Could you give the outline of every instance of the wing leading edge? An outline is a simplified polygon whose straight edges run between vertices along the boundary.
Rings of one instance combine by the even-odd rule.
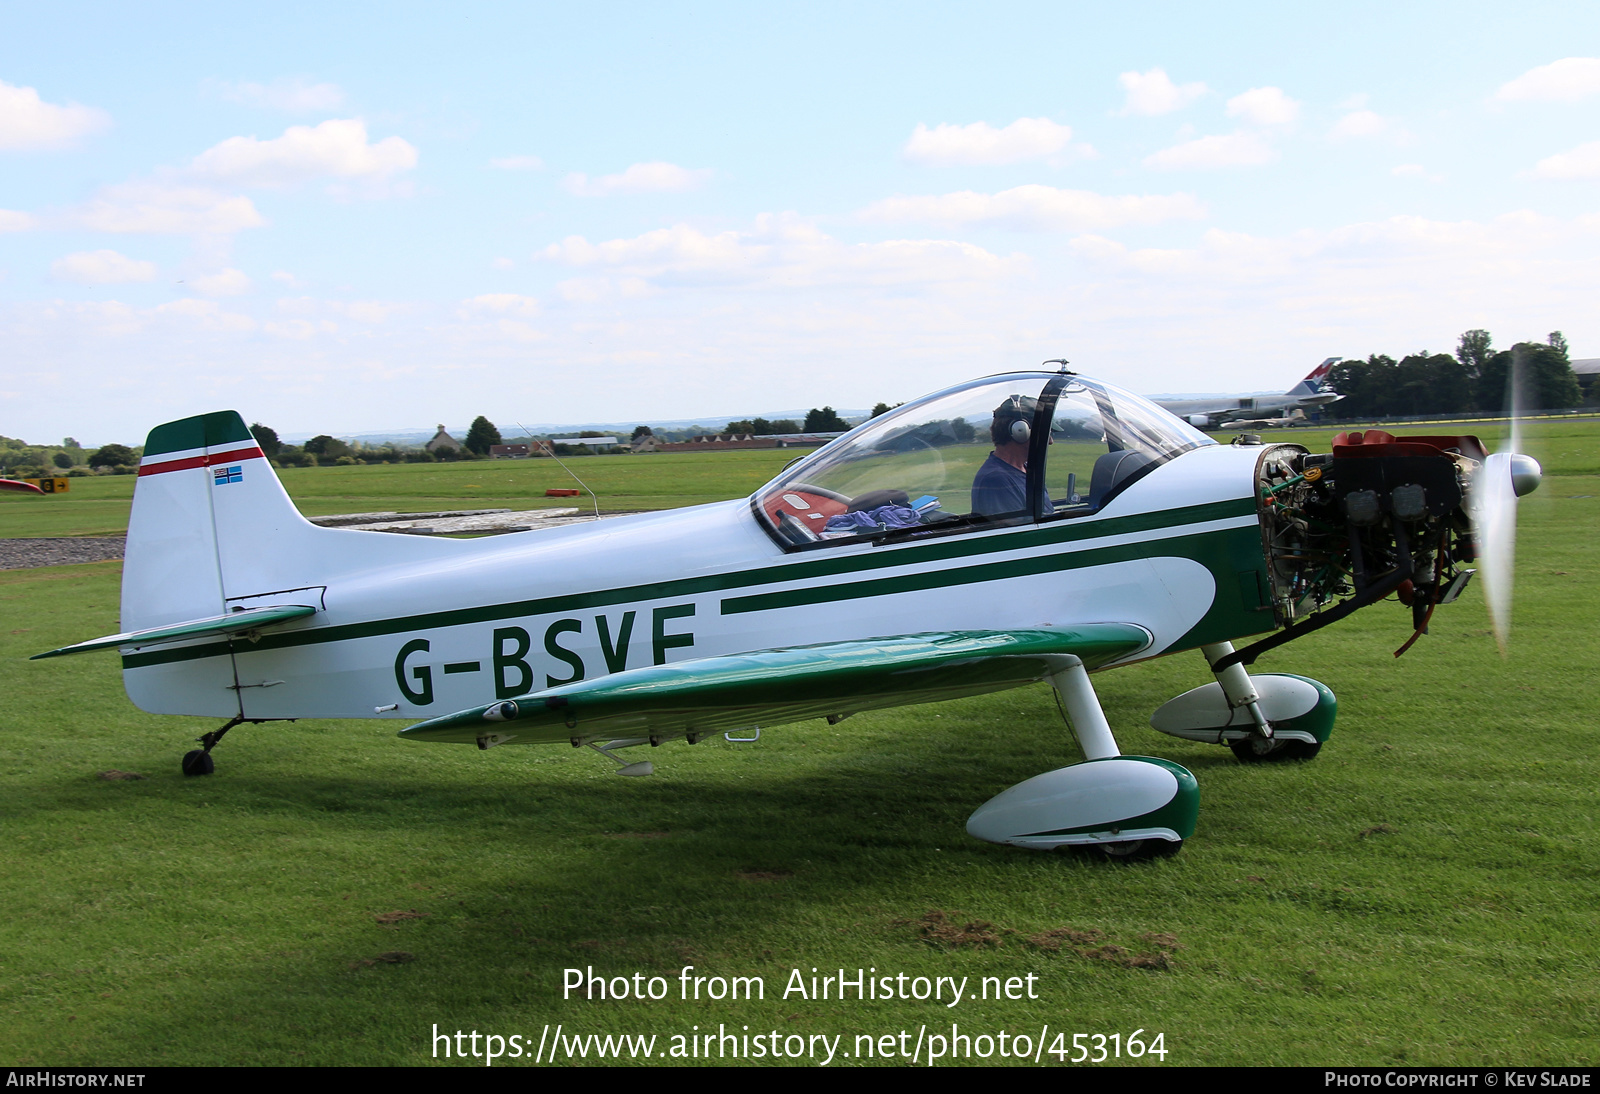
[[[492,736],[500,743],[704,734],[759,725],[770,725],[980,694],[1039,681],[1067,667],[1074,656],[1093,669],[1148,647],[1153,637],[1143,628],[1132,624],[1105,623],[1007,632],[969,631],[907,635],[759,651],[628,670],[430,719],[400,731],[400,736],[415,740],[470,743]]]

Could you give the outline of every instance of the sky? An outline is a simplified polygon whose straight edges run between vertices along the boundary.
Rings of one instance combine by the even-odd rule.
[[[1568,3],[1125,4],[753,3],[114,5],[3,1],[0,40],[0,434],[37,442],[138,443],[156,423],[229,407],[288,434],[373,432],[489,417],[498,424],[733,417],[797,406],[894,404],[973,377],[1067,357],[1073,368],[1143,393],[1285,390],[1325,357],[1452,351],[1462,330],[1488,328],[1500,347],[1564,330],[1576,357],[1600,356],[1600,6]]]

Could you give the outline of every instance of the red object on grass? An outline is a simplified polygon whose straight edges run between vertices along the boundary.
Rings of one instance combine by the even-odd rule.
[[[545,496],[550,497],[574,497],[580,495],[580,490],[568,488],[553,488],[546,490]]]

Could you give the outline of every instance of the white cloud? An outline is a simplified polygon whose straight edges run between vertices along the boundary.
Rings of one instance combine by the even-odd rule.
[[[279,298],[274,304],[275,310],[281,313],[293,315],[314,315],[320,308],[320,302],[314,298],[309,296]]]
[[[527,321],[538,317],[542,310],[540,303],[536,298],[510,293],[480,295],[460,301],[455,315],[466,324],[462,331],[477,341],[508,341],[524,343],[544,341],[550,336]],[[564,298],[571,299],[569,295],[563,293]],[[603,285],[607,279],[599,279]]]
[[[1494,99],[1502,102],[1519,101],[1550,101],[1575,102],[1600,93],[1600,58],[1584,57],[1569,57],[1530,70],[1503,85],[1495,94]]]
[[[1190,194],[1109,196],[1081,190],[1069,190],[1031,184],[992,194],[965,191],[935,196],[899,196],[874,203],[860,213],[863,219],[875,221],[918,221],[951,224],[990,224],[1019,231],[1074,231],[1099,230],[1129,224],[1151,224],[1174,219],[1198,219],[1205,215],[1204,206]]]
[[[1010,274],[1027,263],[1020,257],[1002,258],[974,245],[951,240],[894,240],[868,244],[844,244],[793,213],[760,215],[749,232],[729,231],[711,235],[682,224],[633,237],[594,244],[576,235],[538,251],[538,259],[612,271],[623,280],[593,280],[561,287],[566,298],[598,299],[614,291],[639,295],[654,287],[721,284],[774,287],[788,290],[817,285],[895,285],[986,280]]]
[[[1277,158],[1277,154],[1262,136],[1246,132],[1236,132],[1232,134],[1202,137],[1182,143],[1150,155],[1143,161],[1146,166],[1163,170],[1209,169],[1262,165]]]
[[[14,86],[0,80],[0,150],[48,150],[70,148],[82,138],[109,128],[111,117],[100,109],[72,104],[61,106],[44,102],[35,88]]]
[[[328,310],[360,323],[374,325],[384,322],[392,315],[403,310],[405,305],[375,300],[363,301],[329,301],[326,305]]]
[[[37,227],[38,222],[32,215],[18,211],[0,209],[0,232],[17,231],[25,231]]]
[[[1370,110],[1359,110],[1343,115],[1330,131],[1329,138],[1337,140],[1389,136],[1398,137],[1401,133],[1394,122]]]
[[[184,298],[155,307],[152,312],[157,317],[183,320],[204,330],[230,332],[242,332],[255,330],[256,321],[247,315],[225,312],[215,301]]]
[[[239,295],[249,291],[253,286],[252,280],[239,269],[227,268],[211,274],[191,277],[186,280],[188,286],[207,296],[224,296]]]
[[[1144,73],[1124,72],[1117,79],[1128,94],[1121,114],[1152,116],[1169,113],[1186,106],[1207,92],[1206,86],[1199,82],[1175,86],[1162,68],[1156,67]]]
[[[1600,178],[1600,141],[1592,141],[1580,145],[1567,152],[1558,154],[1539,161],[1531,173],[1533,178],[1557,180],[1591,179]]]
[[[541,158],[529,154],[490,159],[490,166],[496,169],[514,171],[538,171],[543,169],[544,164]]]
[[[297,287],[302,284],[301,280],[291,273],[284,270],[278,270],[273,272],[270,276],[273,280],[280,282],[291,288]]]
[[[983,121],[963,126],[943,124],[931,130],[922,124],[918,124],[903,151],[904,158],[913,163],[936,166],[1013,164],[1052,156],[1067,147],[1073,131],[1046,118],[1022,118],[998,130]]]
[[[1487,285],[1503,284],[1510,270],[1527,261],[1530,255],[1567,243],[1573,235],[1572,226],[1524,210],[1487,221],[1437,221],[1415,216],[1396,216],[1383,221],[1357,223],[1330,230],[1304,230],[1280,237],[1262,237],[1215,229],[1205,232],[1198,247],[1187,249],[1132,249],[1102,237],[1078,237],[1072,241],[1073,250],[1084,258],[1132,272],[1190,277],[1198,284],[1269,284],[1287,276],[1315,280],[1357,283],[1381,270],[1382,293],[1403,285],[1411,297],[1435,284],[1473,286],[1475,294]],[[1426,268],[1438,272],[1429,278],[1417,279],[1416,270]],[[1578,224],[1578,229],[1592,235],[1599,226]]]
[[[104,249],[90,252],[75,252],[55,261],[51,266],[51,275],[54,279],[84,284],[108,284],[153,281],[158,273],[154,263],[129,258],[113,250]]]
[[[345,94],[338,85],[326,82],[314,83],[305,77],[281,77],[267,84],[248,82],[218,82],[217,86],[223,98],[250,106],[300,113],[336,109],[345,101]]]
[[[655,294],[657,290],[645,278],[626,276],[614,277],[573,278],[560,282],[556,287],[563,301],[580,304],[597,303],[615,297],[626,299],[641,299]]]
[[[138,181],[102,187],[97,195],[73,213],[72,218],[82,227],[109,232],[227,235],[246,228],[262,226],[265,222],[248,197],[225,195],[206,187],[153,181]]]
[[[57,299],[39,303],[32,318],[41,322],[61,324],[75,332],[103,336],[126,336],[142,331],[153,313],[147,310],[142,312],[122,302],[114,300],[102,300],[73,302]]]
[[[341,300],[326,300],[308,296],[278,298],[273,307],[279,314],[310,317],[329,314],[337,315],[367,325],[376,325],[384,322],[393,315],[407,310],[407,304],[376,300],[345,301]],[[323,320],[323,329],[333,330],[337,327]]]
[[[291,319],[282,321],[270,320],[263,323],[262,328],[265,333],[281,338],[297,340],[306,340],[320,333],[332,334],[338,331],[337,324],[327,320],[316,322],[300,319]]]
[[[541,308],[537,298],[516,294],[500,293],[479,295],[462,301],[458,313],[464,318],[487,315],[504,315],[530,318],[540,314]]]
[[[633,164],[620,173],[592,179],[581,173],[574,173],[567,176],[564,184],[569,191],[580,196],[602,196],[621,193],[674,192],[696,189],[712,176],[712,172],[707,169],[690,170],[670,163],[656,161]]]
[[[265,141],[252,137],[232,137],[197,155],[190,169],[198,176],[237,185],[269,187],[286,187],[317,178],[381,181],[417,165],[417,148],[395,135],[369,144],[365,122],[358,118],[326,121],[316,126],[292,126],[280,137]]]
[[[1230,99],[1227,104],[1226,112],[1228,116],[1243,118],[1247,123],[1262,126],[1280,126],[1292,124],[1298,117],[1301,104],[1287,96],[1281,89],[1271,86],[1266,86],[1249,90]]]

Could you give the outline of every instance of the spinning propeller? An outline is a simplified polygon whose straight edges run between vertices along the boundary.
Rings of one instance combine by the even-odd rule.
[[[1521,366],[1522,352],[1513,350],[1508,387],[1509,443],[1503,451],[1489,455],[1477,473],[1471,489],[1470,512],[1484,592],[1492,629],[1502,655],[1506,655],[1510,624],[1514,564],[1517,498],[1538,488],[1543,472],[1537,461],[1521,452]]]

